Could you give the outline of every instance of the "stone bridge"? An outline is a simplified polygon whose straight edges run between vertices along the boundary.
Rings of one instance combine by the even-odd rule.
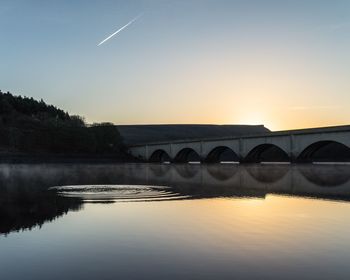
[[[340,126],[316,128],[273,132],[265,134],[251,135],[236,137],[230,137],[211,139],[197,139],[166,142],[151,143],[140,145],[128,146],[129,153],[138,158],[145,161],[152,162],[198,163],[199,162],[213,163],[234,162],[252,163],[277,162],[350,162],[350,125],[345,126]]]

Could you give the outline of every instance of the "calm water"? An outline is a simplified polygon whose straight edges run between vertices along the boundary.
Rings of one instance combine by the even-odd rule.
[[[220,165],[110,165],[0,165],[0,279],[335,279],[350,279],[350,166],[334,165],[254,165],[244,166],[224,164]]]

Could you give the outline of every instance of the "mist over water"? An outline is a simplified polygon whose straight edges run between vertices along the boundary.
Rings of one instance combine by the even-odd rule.
[[[350,189],[350,165],[285,165],[281,164],[241,165],[227,163],[202,165],[194,164],[175,165],[171,164],[76,164],[0,165],[0,279],[42,279],[153,279],[157,278],[176,279],[260,279],[264,278],[283,279],[307,278],[312,279],[347,279],[350,272],[347,262],[350,256]]]

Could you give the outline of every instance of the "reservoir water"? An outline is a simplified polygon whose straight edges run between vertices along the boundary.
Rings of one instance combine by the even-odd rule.
[[[316,165],[280,165],[276,164],[248,165],[226,164],[207,165],[193,164],[178,165],[166,164],[54,164],[10,165],[2,164],[0,168],[0,279],[244,279],[350,279],[350,165],[328,164]]]

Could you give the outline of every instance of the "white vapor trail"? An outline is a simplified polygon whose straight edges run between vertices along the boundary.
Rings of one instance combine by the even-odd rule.
[[[97,46],[100,46],[101,45],[114,36],[120,32],[128,26],[137,20],[143,15],[141,14],[139,15],[120,28],[112,34],[100,42]]]

